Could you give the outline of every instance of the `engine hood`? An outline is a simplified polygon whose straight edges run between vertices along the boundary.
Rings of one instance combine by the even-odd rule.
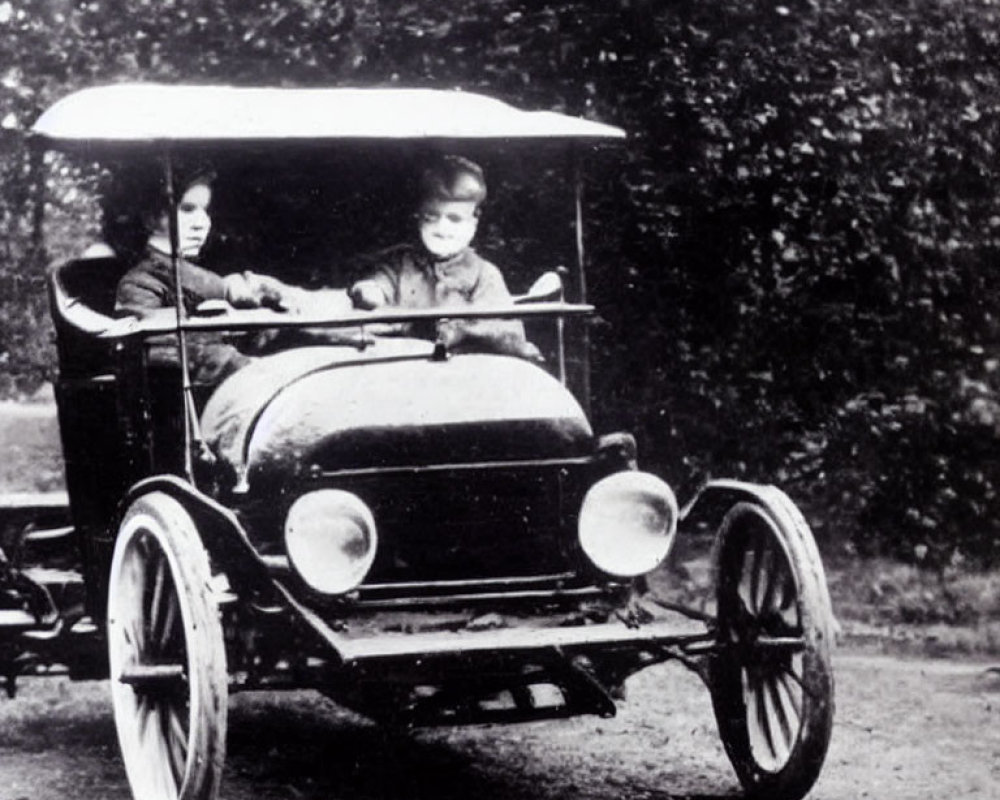
[[[312,347],[263,357],[229,378],[215,391],[202,416],[202,432],[210,447],[241,484],[269,486],[316,467],[322,471],[583,456],[592,452],[592,430],[579,404],[570,392],[540,366],[513,357],[489,354],[464,354],[440,361],[433,360],[431,344],[418,340],[386,339],[361,352],[351,347]]]

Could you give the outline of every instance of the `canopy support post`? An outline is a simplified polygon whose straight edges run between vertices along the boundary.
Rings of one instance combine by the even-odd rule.
[[[164,160],[171,264],[175,290],[175,308],[176,328],[181,376],[182,403],[184,419],[183,465],[184,477],[195,486],[193,455],[194,446],[204,447],[193,394],[190,372],[186,333],[182,324],[186,317],[181,270],[181,256],[179,250],[179,236],[177,214],[177,200],[174,182],[174,170],[170,150],[165,153]]]
[[[572,159],[574,190],[574,223],[578,294],[577,302],[586,303],[585,248],[583,226],[583,175],[580,155],[578,148],[574,146],[572,150]]]
[[[577,295],[575,302],[587,303],[587,288],[585,267],[586,257],[583,217],[583,174],[581,148],[574,142],[570,148],[574,190],[574,228],[575,238]],[[584,362],[579,370],[579,398],[585,412],[590,416],[590,390],[589,357],[590,339],[588,326],[583,325],[579,335]]]

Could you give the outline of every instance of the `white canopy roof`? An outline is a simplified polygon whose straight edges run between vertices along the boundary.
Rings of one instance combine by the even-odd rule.
[[[467,139],[522,138],[619,139],[626,135],[620,128],[548,111],[523,111],[490,97],[456,90],[359,88],[276,88],[143,84],[120,84],[80,90],[54,103],[36,122],[32,131],[58,146],[167,142],[190,143],[284,140],[307,142],[340,139]]]

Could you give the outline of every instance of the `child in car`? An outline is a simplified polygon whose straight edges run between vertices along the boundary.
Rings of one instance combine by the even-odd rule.
[[[466,308],[479,305],[501,305],[510,302],[510,295],[501,272],[495,265],[478,255],[472,247],[487,189],[483,169],[469,159],[455,155],[446,155],[431,163],[421,175],[419,200],[416,215],[416,239],[382,251],[366,259],[368,274],[350,287],[349,294],[356,308],[371,309],[387,306],[416,309],[431,308]],[[538,358],[538,349],[525,340],[524,326],[519,320],[444,320],[436,324],[436,339],[451,349],[485,350]]]
[[[120,175],[102,197],[104,238],[119,259],[129,267],[118,283],[115,304],[115,315],[144,317],[154,310],[175,306],[177,291],[171,254],[166,195],[158,180],[145,171]],[[280,310],[292,308],[305,293],[272,277],[247,271],[221,275],[195,263],[211,231],[212,172],[195,170],[177,181],[179,200],[176,207],[177,244],[185,310],[191,314],[205,300],[224,300],[236,307],[268,306]],[[225,377],[250,362],[252,358],[220,334],[200,333],[187,337],[192,383],[214,386]],[[171,365],[179,363],[177,341],[173,333],[148,339],[150,364]]]

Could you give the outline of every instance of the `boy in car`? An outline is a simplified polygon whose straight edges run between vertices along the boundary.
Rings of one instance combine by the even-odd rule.
[[[447,154],[431,164],[422,173],[416,220],[416,239],[382,251],[365,260],[369,267],[368,275],[350,286],[349,295],[356,308],[373,309],[385,306],[416,309],[433,308],[465,308],[478,305],[503,305],[511,300],[501,270],[475,252],[471,245],[487,193],[485,177],[479,165],[463,157]],[[444,320],[436,324],[436,339],[450,349],[483,350],[539,358],[538,350],[525,339],[524,327],[519,320]]]

